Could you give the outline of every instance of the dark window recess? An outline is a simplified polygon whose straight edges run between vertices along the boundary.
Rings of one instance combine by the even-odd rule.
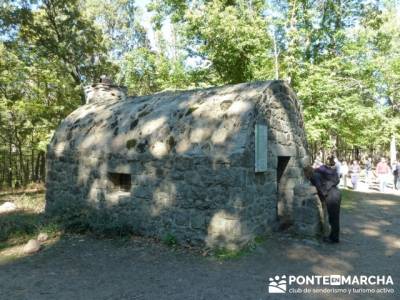
[[[111,188],[114,190],[122,191],[126,191],[129,192],[131,188],[131,174],[115,173],[108,172],[108,178],[111,183]]]
[[[277,181],[279,185],[280,179],[281,181],[282,176],[284,173],[290,159],[290,156],[278,156],[277,174]]]

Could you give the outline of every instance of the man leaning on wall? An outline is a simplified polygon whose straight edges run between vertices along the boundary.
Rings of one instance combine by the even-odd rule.
[[[326,164],[314,169],[311,165],[304,168],[304,172],[305,176],[316,188],[321,202],[326,204],[331,231],[328,237],[324,237],[324,242],[331,243],[339,243],[340,219],[340,215],[341,193],[338,187],[339,182],[340,182],[338,173],[334,167],[335,166],[334,157],[329,157],[327,166]]]

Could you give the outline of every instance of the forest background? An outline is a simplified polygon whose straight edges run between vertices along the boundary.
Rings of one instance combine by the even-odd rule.
[[[127,86],[131,95],[145,95],[169,89],[189,89],[259,80],[281,79],[290,82],[302,103],[309,145],[312,157],[334,153],[341,159],[362,159],[366,156],[388,155],[390,142],[393,136],[400,141],[400,0],[365,1],[355,0],[149,0],[15,0],[2,0],[0,7],[0,187],[22,186],[44,180],[46,147],[55,129],[62,119],[84,102],[83,86],[99,80],[101,74],[106,74],[118,84]]]

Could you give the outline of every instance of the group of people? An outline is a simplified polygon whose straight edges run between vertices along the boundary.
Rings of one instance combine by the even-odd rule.
[[[367,158],[364,163],[365,177],[365,182],[367,187],[369,188],[373,178],[376,178],[379,184],[379,189],[381,192],[385,192],[391,175],[393,175],[394,181],[393,186],[396,190],[400,188],[400,162],[396,162],[390,167],[383,156],[376,165],[375,170],[373,168],[373,163],[371,158]],[[335,169],[336,169],[340,179],[340,185],[347,188],[347,179],[350,178],[353,189],[357,190],[361,174],[362,168],[357,160],[353,160],[353,161],[349,166],[345,160],[341,162],[335,158]]]

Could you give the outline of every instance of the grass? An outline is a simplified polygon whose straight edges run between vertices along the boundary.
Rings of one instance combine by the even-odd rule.
[[[11,212],[0,215],[0,250],[24,244],[30,239],[35,238],[41,232],[47,233],[50,239],[56,237],[60,232],[60,228],[58,224],[49,220],[46,220],[43,215],[45,204],[44,191],[38,192],[20,193],[14,194],[4,193],[0,195],[0,204],[8,201],[14,203],[17,207],[16,211]]]
[[[348,211],[355,209],[357,202],[359,197],[356,192],[350,190],[344,189],[341,190],[342,197],[341,208]]]
[[[242,248],[235,250],[228,249],[224,248],[215,249],[212,253],[215,258],[222,260],[238,259],[249,254],[254,251],[257,247],[257,246],[266,242],[267,238],[267,236],[256,236],[253,240],[248,243]]]
[[[225,260],[238,259],[250,253],[251,251],[247,246],[245,247],[237,250],[233,250],[222,248],[217,249],[213,251],[213,256],[220,260]]]
[[[0,198],[0,203],[7,202],[7,201],[12,202],[19,208],[19,211],[27,211],[38,214],[43,213],[45,204],[44,196],[44,192],[30,192],[28,193],[15,194],[1,195]]]

